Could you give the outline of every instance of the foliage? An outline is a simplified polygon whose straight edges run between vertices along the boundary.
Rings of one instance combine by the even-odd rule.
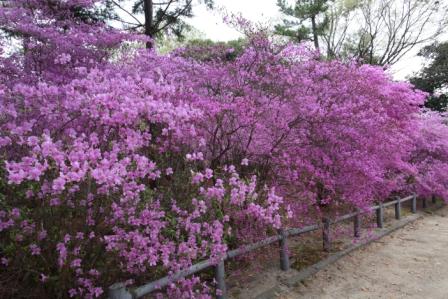
[[[245,39],[232,40],[227,42],[215,42],[211,40],[207,39],[192,39],[183,46],[173,51],[174,54],[186,58],[191,58],[197,61],[209,62],[218,60],[221,61],[233,61],[244,52],[247,42]]]
[[[120,12],[124,13],[124,17],[117,17],[113,19],[120,21],[128,29],[132,31],[136,30],[143,29],[144,34],[152,38],[159,38],[164,35],[175,36],[182,39],[185,33],[190,27],[183,19],[193,17],[193,12],[194,0],[171,0],[163,1],[141,0],[136,0],[132,1],[132,9],[128,10],[124,5],[125,0],[105,0],[111,6],[115,6]],[[214,0],[201,0],[200,2],[209,8],[213,8]],[[137,17],[143,14],[144,18],[143,22]],[[128,20],[130,16],[131,21]]]
[[[188,30],[184,31],[182,40],[177,37],[166,35],[162,35],[156,38],[155,43],[158,53],[163,54],[167,54],[173,51],[178,48],[190,43],[190,41],[204,39],[204,34],[198,30],[192,27]]]
[[[290,37],[299,42],[310,40],[314,43],[316,49],[319,49],[319,39],[325,32],[328,26],[328,18],[326,14],[329,7],[328,4],[333,0],[297,0],[292,7],[287,0],[278,0],[277,4],[281,12],[289,18],[283,20],[283,25],[276,25],[276,31],[278,34]]]
[[[409,80],[419,89],[429,93],[429,96],[424,106],[437,111],[446,111],[448,104],[448,95],[447,91],[448,85],[448,42],[438,44],[433,44],[422,49],[419,54],[429,60],[430,60],[429,64],[420,71],[417,75]]]

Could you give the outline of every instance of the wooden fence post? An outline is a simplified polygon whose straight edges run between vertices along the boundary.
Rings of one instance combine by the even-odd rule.
[[[380,203],[378,209],[376,210],[377,226],[379,228],[383,228],[384,218],[384,212],[383,203]]]
[[[323,221],[323,247],[324,251],[329,252],[331,249],[330,230],[330,222],[329,218],[325,217],[324,217],[322,221]]]
[[[412,213],[415,213],[413,214],[417,213],[417,195],[415,194],[413,194],[412,201],[412,205],[411,210],[412,208]]]
[[[281,270],[286,271],[290,270],[289,251],[287,241],[287,234],[285,230],[280,228],[279,232],[281,239],[279,240],[280,254],[280,266]]]
[[[111,299],[133,299],[133,298],[132,294],[127,291],[125,283],[116,283],[109,287],[108,292],[108,298]]]
[[[427,208],[427,202],[426,198],[422,198],[422,208],[425,209]]]
[[[400,202],[401,198],[400,197],[396,197],[397,202],[395,204],[395,218],[398,220],[400,220],[401,216],[401,200]]]
[[[221,260],[215,267],[215,278],[217,286],[217,289],[220,293],[216,295],[217,299],[225,299],[227,298],[227,294],[225,279],[225,267],[224,260]]]
[[[360,233],[360,216],[359,211],[354,217],[354,236],[355,238],[359,238],[361,234]]]

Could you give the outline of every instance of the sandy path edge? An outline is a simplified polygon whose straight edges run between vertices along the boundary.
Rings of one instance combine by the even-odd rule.
[[[442,248],[448,248],[448,217],[448,207],[440,209],[424,212],[406,217],[399,221],[395,221],[388,228],[376,232],[376,236],[370,241],[371,245],[359,244],[350,247],[346,252],[340,252],[317,264],[300,272],[293,270],[285,272],[275,269],[266,272],[260,273],[255,281],[241,289],[237,295],[229,298],[254,298],[259,299],[282,298],[418,298],[448,298],[448,281],[445,281],[445,272],[448,279],[448,254],[442,254]],[[436,286],[432,281],[434,277],[438,277],[440,281],[436,282]],[[433,291],[426,288],[428,284],[432,285]],[[425,265],[420,265],[417,261],[423,261]],[[395,231],[389,236],[385,236],[391,231]],[[433,270],[435,265],[441,269]],[[416,220],[424,215],[422,219]]]
[[[436,299],[448,298],[448,216],[448,208],[445,207],[417,221],[370,245],[349,254],[332,265],[312,276],[301,285],[296,287],[282,286],[281,292],[271,298],[390,298],[425,298]]]

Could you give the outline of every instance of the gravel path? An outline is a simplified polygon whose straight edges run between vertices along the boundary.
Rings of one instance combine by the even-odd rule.
[[[287,299],[298,298],[411,298],[448,299],[448,207],[439,210],[432,215],[428,215],[414,223],[360,250],[356,251],[315,275],[296,288],[284,291],[277,298]]]

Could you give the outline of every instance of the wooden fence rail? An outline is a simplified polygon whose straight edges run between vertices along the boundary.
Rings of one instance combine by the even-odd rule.
[[[225,261],[277,242],[279,243],[280,268],[284,271],[288,271],[290,268],[288,245],[288,237],[299,235],[322,229],[323,243],[324,250],[331,251],[331,239],[330,228],[332,224],[336,224],[349,219],[353,219],[354,237],[360,237],[361,225],[360,219],[362,215],[370,211],[376,211],[376,220],[378,228],[384,228],[384,208],[394,205],[395,209],[395,219],[401,219],[401,207],[404,202],[411,200],[411,213],[417,213],[417,197],[414,193],[413,195],[403,198],[398,197],[394,200],[374,206],[366,211],[358,211],[339,217],[334,220],[324,218],[321,224],[317,224],[299,228],[280,229],[276,235],[240,248],[230,251],[220,260],[214,260],[210,259],[202,261],[170,276],[167,276],[139,287],[131,289],[127,289],[124,283],[117,283],[109,287],[108,294],[110,299],[137,299],[149,294],[154,291],[165,287],[185,277],[202,271],[214,266],[216,285],[219,292],[218,299],[227,299],[225,277]],[[423,197],[422,202],[422,208],[427,208],[427,201]],[[435,197],[433,197],[431,202],[435,203]]]

